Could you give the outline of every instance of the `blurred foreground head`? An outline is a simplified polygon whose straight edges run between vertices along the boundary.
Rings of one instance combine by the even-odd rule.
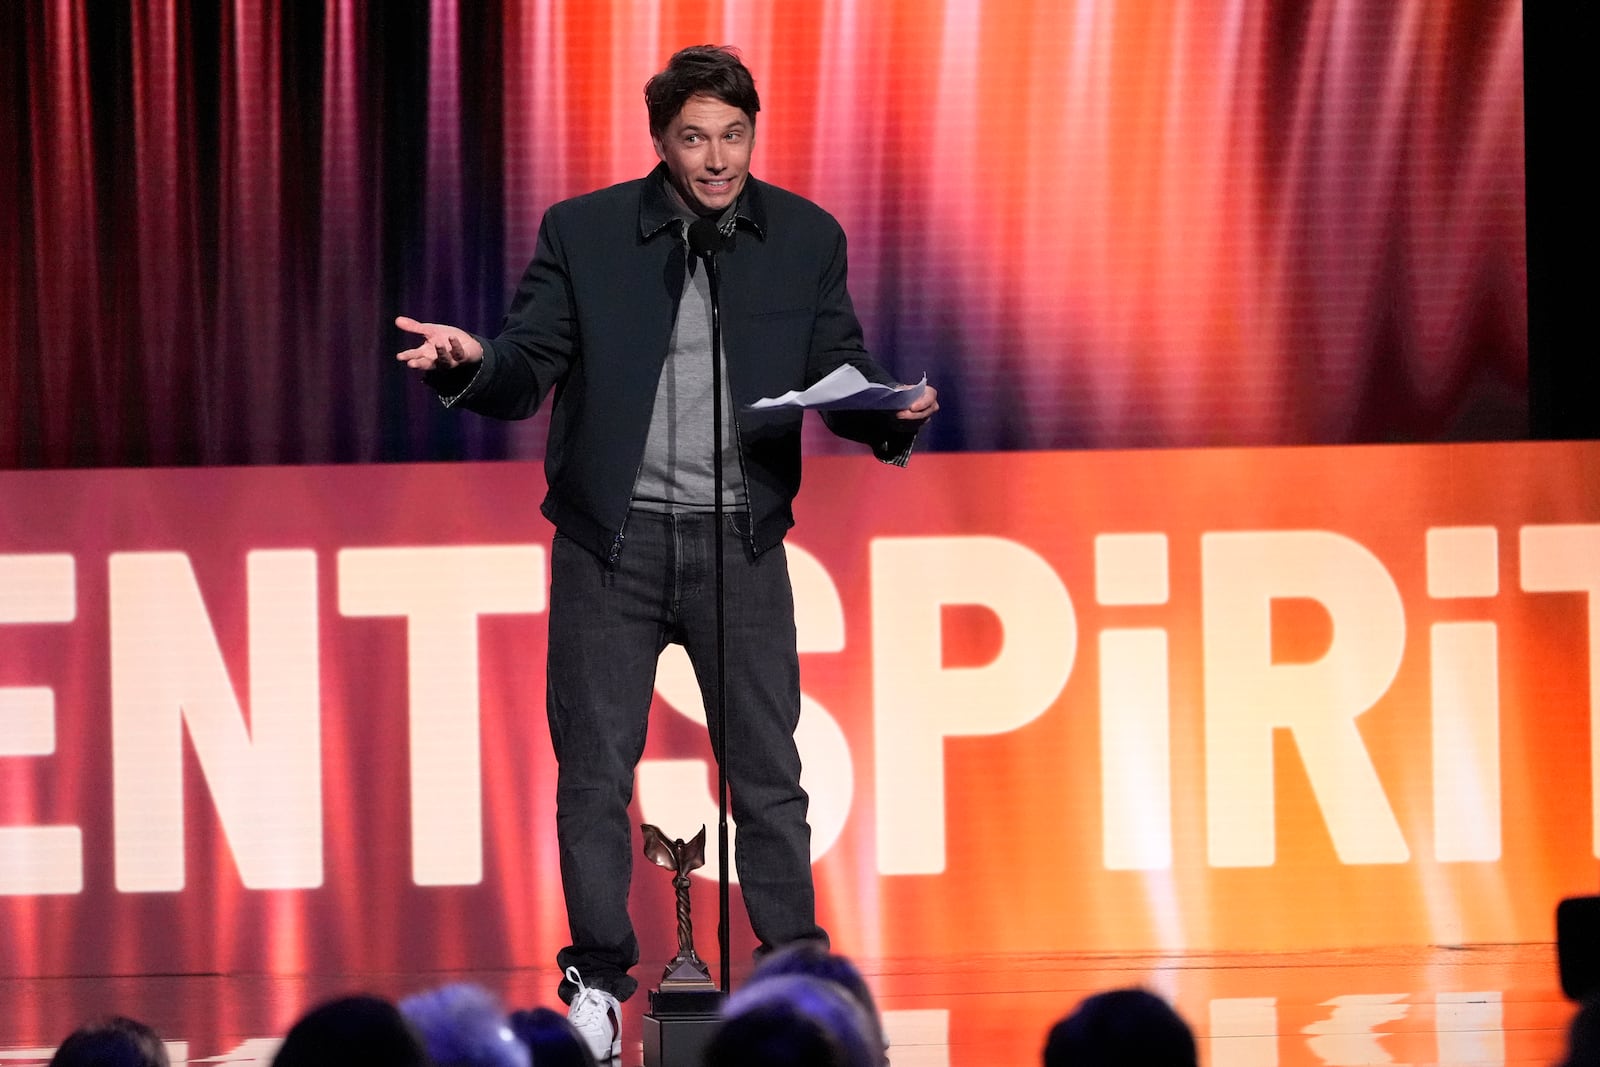
[[[1600,994],[1585,999],[1569,1025],[1566,1056],[1557,1067],[1600,1067]]]
[[[750,983],[754,984],[778,975],[803,974],[831,981],[848,993],[863,1009],[871,1028],[870,1035],[879,1047],[887,1050],[887,1042],[883,1035],[881,1017],[872,993],[863,976],[852,960],[845,956],[834,952],[818,941],[801,941],[776,951],[762,959],[752,974]]]
[[[1044,1067],[1197,1067],[1196,1045],[1189,1026],[1164,999],[1142,989],[1119,989],[1090,996],[1051,1029],[1043,1055]]]
[[[508,1020],[514,1032],[529,1050],[535,1067],[596,1067],[596,1062],[586,1040],[563,1013],[546,1006],[512,1012]]]
[[[502,1005],[495,996],[482,987],[471,983],[454,983],[406,998],[400,1002],[400,1011],[421,1036],[429,1057],[436,1067],[530,1067],[530,1053],[512,1030]]]
[[[785,974],[756,981],[735,992],[726,1005],[723,1020],[711,1038],[703,1058],[704,1067],[871,1067],[883,1063],[883,1050],[875,1029],[862,1007],[835,982],[809,975]]]
[[[375,996],[353,995],[329,1001],[309,1010],[291,1028],[273,1060],[273,1067],[431,1067],[421,1042],[393,1003]]]
[[[113,1016],[78,1028],[62,1042],[50,1062],[51,1067],[170,1067],[169,1058],[164,1045],[155,1031],[145,1024],[123,1016]]]

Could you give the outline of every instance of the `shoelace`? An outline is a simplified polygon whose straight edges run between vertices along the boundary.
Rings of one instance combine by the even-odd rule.
[[[581,1026],[593,1020],[600,1022],[609,1028],[611,1024],[608,1007],[604,998],[598,990],[588,987],[575,967],[568,967],[565,976],[579,988],[572,1001],[572,1020],[575,1025]]]

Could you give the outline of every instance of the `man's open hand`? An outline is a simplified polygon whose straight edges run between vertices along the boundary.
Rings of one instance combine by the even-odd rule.
[[[442,324],[420,322],[405,316],[398,316],[395,321],[396,327],[424,338],[418,346],[398,353],[396,358],[416,370],[446,369],[460,364],[482,361],[483,347],[468,333],[456,327]]]

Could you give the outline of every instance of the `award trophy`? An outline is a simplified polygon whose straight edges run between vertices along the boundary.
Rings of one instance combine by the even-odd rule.
[[[718,1021],[723,995],[711,978],[709,969],[694,950],[691,913],[689,872],[705,864],[705,829],[704,825],[692,841],[670,840],[655,825],[643,824],[644,853],[654,864],[674,872],[678,951],[666,967],[659,988],[649,992],[650,1010],[644,1017],[644,1064],[648,1067],[697,1067],[702,1051]]]

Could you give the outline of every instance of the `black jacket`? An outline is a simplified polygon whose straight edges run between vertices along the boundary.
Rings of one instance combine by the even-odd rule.
[[[660,166],[649,176],[555,204],[544,214],[535,249],[498,336],[484,340],[484,361],[427,376],[448,404],[506,420],[530,417],[555,390],[545,463],[548,492],[541,509],[557,529],[603,559],[614,561],[624,545],[626,519],[687,269],[686,251]],[[844,363],[854,364],[871,381],[889,383],[891,378],[867,353],[846,287],[847,259],[844,231],[826,211],[798,196],[750,177],[740,200],[731,247],[718,255],[723,342],[748,498],[751,548],[757,553],[779,542],[793,522],[791,504],[801,481],[800,410],[748,412],[743,407],[762,397],[806,387]],[[834,433],[870,444],[884,461],[903,463],[914,437],[886,414],[833,413],[824,417]]]

